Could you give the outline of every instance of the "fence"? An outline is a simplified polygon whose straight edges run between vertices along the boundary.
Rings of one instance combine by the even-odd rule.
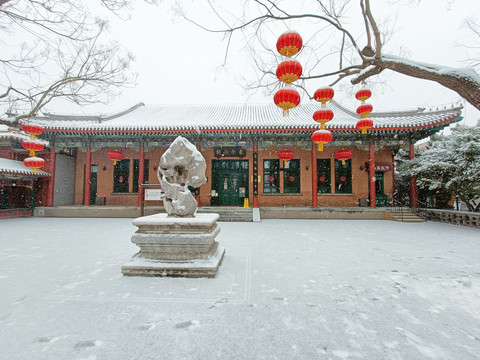
[[[423,214],[427,220],[449,223],[450,224],[461,225],[476,228],[480,228],[480,213],[467,212],[447,210],[427,209],[423,209]]]

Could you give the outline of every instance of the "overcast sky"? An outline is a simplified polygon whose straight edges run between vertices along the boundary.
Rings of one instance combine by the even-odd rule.
[[[171,2],[166,1],[158,6],[149,5],[136,0],[135,7],[130,13],[131,19],[125,21],[111,15],[111,36],[136,55],[133,70],[139,74],[135,89],[125,89],[121,97],[108,106],[101,106],[81,110],[85,112],[113,113],[142,101],[146,104],[155,104],[267,103],[273,102],[273,94],[244,92],[241,78],[253,75],[248,52],[242,51],[243,42],[240,36],[234,36],[226,66],[222,67],[226,44],[221,35],[208,33],[174,15],[171,9]],[[471,42],[472,38],[462,24],[467,17],[480,18],[478,0],[427,0],[407,2],[409,1],[372,1],[372,11],[380,23],[384,22],[395,31],[385,50],[394,55],[406,55],[415,60],[454,67],[467,66],[462,61],[467,58],[466,50],[461,44],[466,41]],[[435,83],[411,78],[385,71],[380,79],[382,83],[373,87],[374,94],[370,100],[375,110],[401,110],[422,107],[430,108],[442,105],[463,102],[457,94]],[[204,24],[216,26],[207,3],[203,0],[187,1],[181,3],[189,15]],[[353,97],[349,81],[345,80],[335,87],[335,99],[353,109],[359,104]],[[480,112],[467,105],[464,114],[467,124],[474,125],[480,117]],[[299,31],[306,41],[310,30],[302,25],[292,23],[287,26]],[[306,84],[311,91],[325,84],[323,80],[312,80]],[[304,4],[309,1],[286,0],[281,3],[290,7]],[[276,37],[283,31],[278,27],[278,33],[271,36],[271,47],[275,48]],[[358,1],[352,0],[352,15],[358,11]],[[60,107],[47,109],[53,113],[64,108]],[[302,63],[301,53],[297,59]],[[302,101],[311,101],[304,97]]]

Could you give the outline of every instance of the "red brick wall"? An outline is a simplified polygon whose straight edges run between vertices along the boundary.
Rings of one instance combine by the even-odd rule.
[[[259,167],[258,202],[259,206],[312,206],[312,168],[311,151],[295,147],[271,147],[259,152],[258,161]],[[323,152],[317,152],[317,159],[331,159],[332,183],[332,193],[318,195],[318,207],[346,207],[359,206],[359,198],[368,196],[368,173],[365,169],[365,164],[368,160],[368,150],[362,150],[356,147],[350,148],[352,155],[352,194],[334,194],[334,154],[342,147],[326,146]],[[301,179],[301,194],[263,194],[263,184],[262,179],[264,159],[278,159],[278,152],[290,149],[294,154],[294,159],[300,159]],[[107,154],[111,149],[106,148],[92,152],[92,164],[98,164],[97,197],[106,197],[106,205],[136,206],[138,201],[138,193],[118,194],[113,194],[113,162],[107,158]],[[200,149],[207,163],[206,175],[208,182],[200,188],[200,206],[210,206],[210,201],[212,169],[213,148]],[[85,152],[79,151],[77,157],[77,180],[75,186],[75,204],[83,204],[84,194],[84,176]],[[145,153],[145,159],[149,159],[149,184],[159,184],[156,173],[160,158],[167,148],[155,148]],[[133,159],[139,159],[139,152],[132,149],[121,149],[125,159],[131,159],[129,184],[131,192],[133,181]],[[253,204],[253,153],[249,150],[244,160],[249,160],[249,203]],[[389,146],[375,152],[375,162],[379,162],[392,164],[392,156]],[[394,189],[392,171],[384,173],[385,194],[392,194]],[[281,177],[281,189],[283,189],[283,177]],[[227,157],[222,159],[236,159]]]

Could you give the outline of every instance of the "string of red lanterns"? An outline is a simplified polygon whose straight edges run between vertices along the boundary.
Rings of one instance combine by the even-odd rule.
[[[29,157],[25,158],[23,162],[25,166],[30,167],[34,173],[37,173],[39,168],[43,167],[45,163],[44,159],[40,158],[36,156],[36,152],[40,151],[45,147],[41,142],[37,140],[37,136],[42,134],[44,131],[43,127],[37,125],[23,124],[22,127],[23,131],[30,135],[30,140],[24,140],[22,143],[22,147],[27,150],[29,150]]]
[[[302,66],[298,61],[289,59],[280,63],[277,68],[276,73],[277,78],[282,82],[286,84],[286,87],[277,91],[274,96],[274,103],[283,110],[283,116],[289,116],[289,110],[299,105],[300,101],[300,95],[297,91],[290,87],[291,83],[297,80],[301,77],[303,70]],[[296,31],[290,31],[283,34],[278,38],[276,46],[279,53],[288,58],[296,54],[301,50],[303,43],[301,36]]]
[[[326,105],[328,101],[332,100],[334,96],[334,90],[329,87],[326,88],[321,88],[315,91],[314,96],[315,100],[321,103],[322,110],[315,111],[313,115],[313,119],[321,124],[320,129],[316,131],[312,134],[311,138],[314,143],[318,144],[318,151],[323,151],[323,145],[324,145],[332,141],[333,137],[330,131],[326,129],[326,123],[332,120],[334,116],[333,110],[326,109]]]
[[[357,108],[357,112],[362,118],[356,124],[357,128],[361,130],[362,134],[366,134],[368,129],[370,129],[373,125],[373,121],[367,118],[369,114],[373,111],[373,106],[365,103],[365,100],[370,99],[372,92],[368,89],[362,89],[358,91],[355,95],[357,99],[361,101],[361,105]]]

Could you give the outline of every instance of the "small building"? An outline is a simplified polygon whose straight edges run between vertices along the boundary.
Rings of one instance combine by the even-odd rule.
[[[50,163],[44,170],[52,175],[48,205],[85,205],[102,204],[124,206],[140,205],[140,184],[158,184],[157,169],[160,158],[174,139],[180,135],[194,143],[207,161],[207,183],[194,191],[200,206],[243,206],[247,198],[251,206],[314,207],[385,207],[394,194],[394,156],[400,147],[413,152],[413,144],[460,120],[462,107],[453,107],[430,111],[420,109],[412,111],[371,113],[374,126],[364,135],[355,127],[360,116],[333,100],[328,106],[336,115],[325,127],[333,134],[333,140],[320,152],[311,140],[312,133],[321,127],[312,118],[313,113],[320,108],[320,104],[303,104],[291,110],[289,116],[282,116],[282,110],[274,105],[150,105],[138,104],[122,112],[106,116],[80,116],[49,114],[28,121],[45,128],[42,138],[49,142],[50,149],[46,155]],[[352,155],[344,164],[334,157],[338,150],[349,150]],[[115,165],[107,155],[112,149],[121,152],[124,158]],[[281,151],[293,151],[293,158],[285,163],[278,158]]]
[[[35,207],[39,205],[46,204],[47,187],[51,178],[50,174],[42,170],[35,172],[24,165],[22,160],[28,156],[27,150],[23,149],[21,145],[22,141],[29,139],[29,136],[21,131],[4,125],[0,125],[0,219],[12,217],[20,217],[31,216]],[[43,144],[48,144],[44,140]]]

